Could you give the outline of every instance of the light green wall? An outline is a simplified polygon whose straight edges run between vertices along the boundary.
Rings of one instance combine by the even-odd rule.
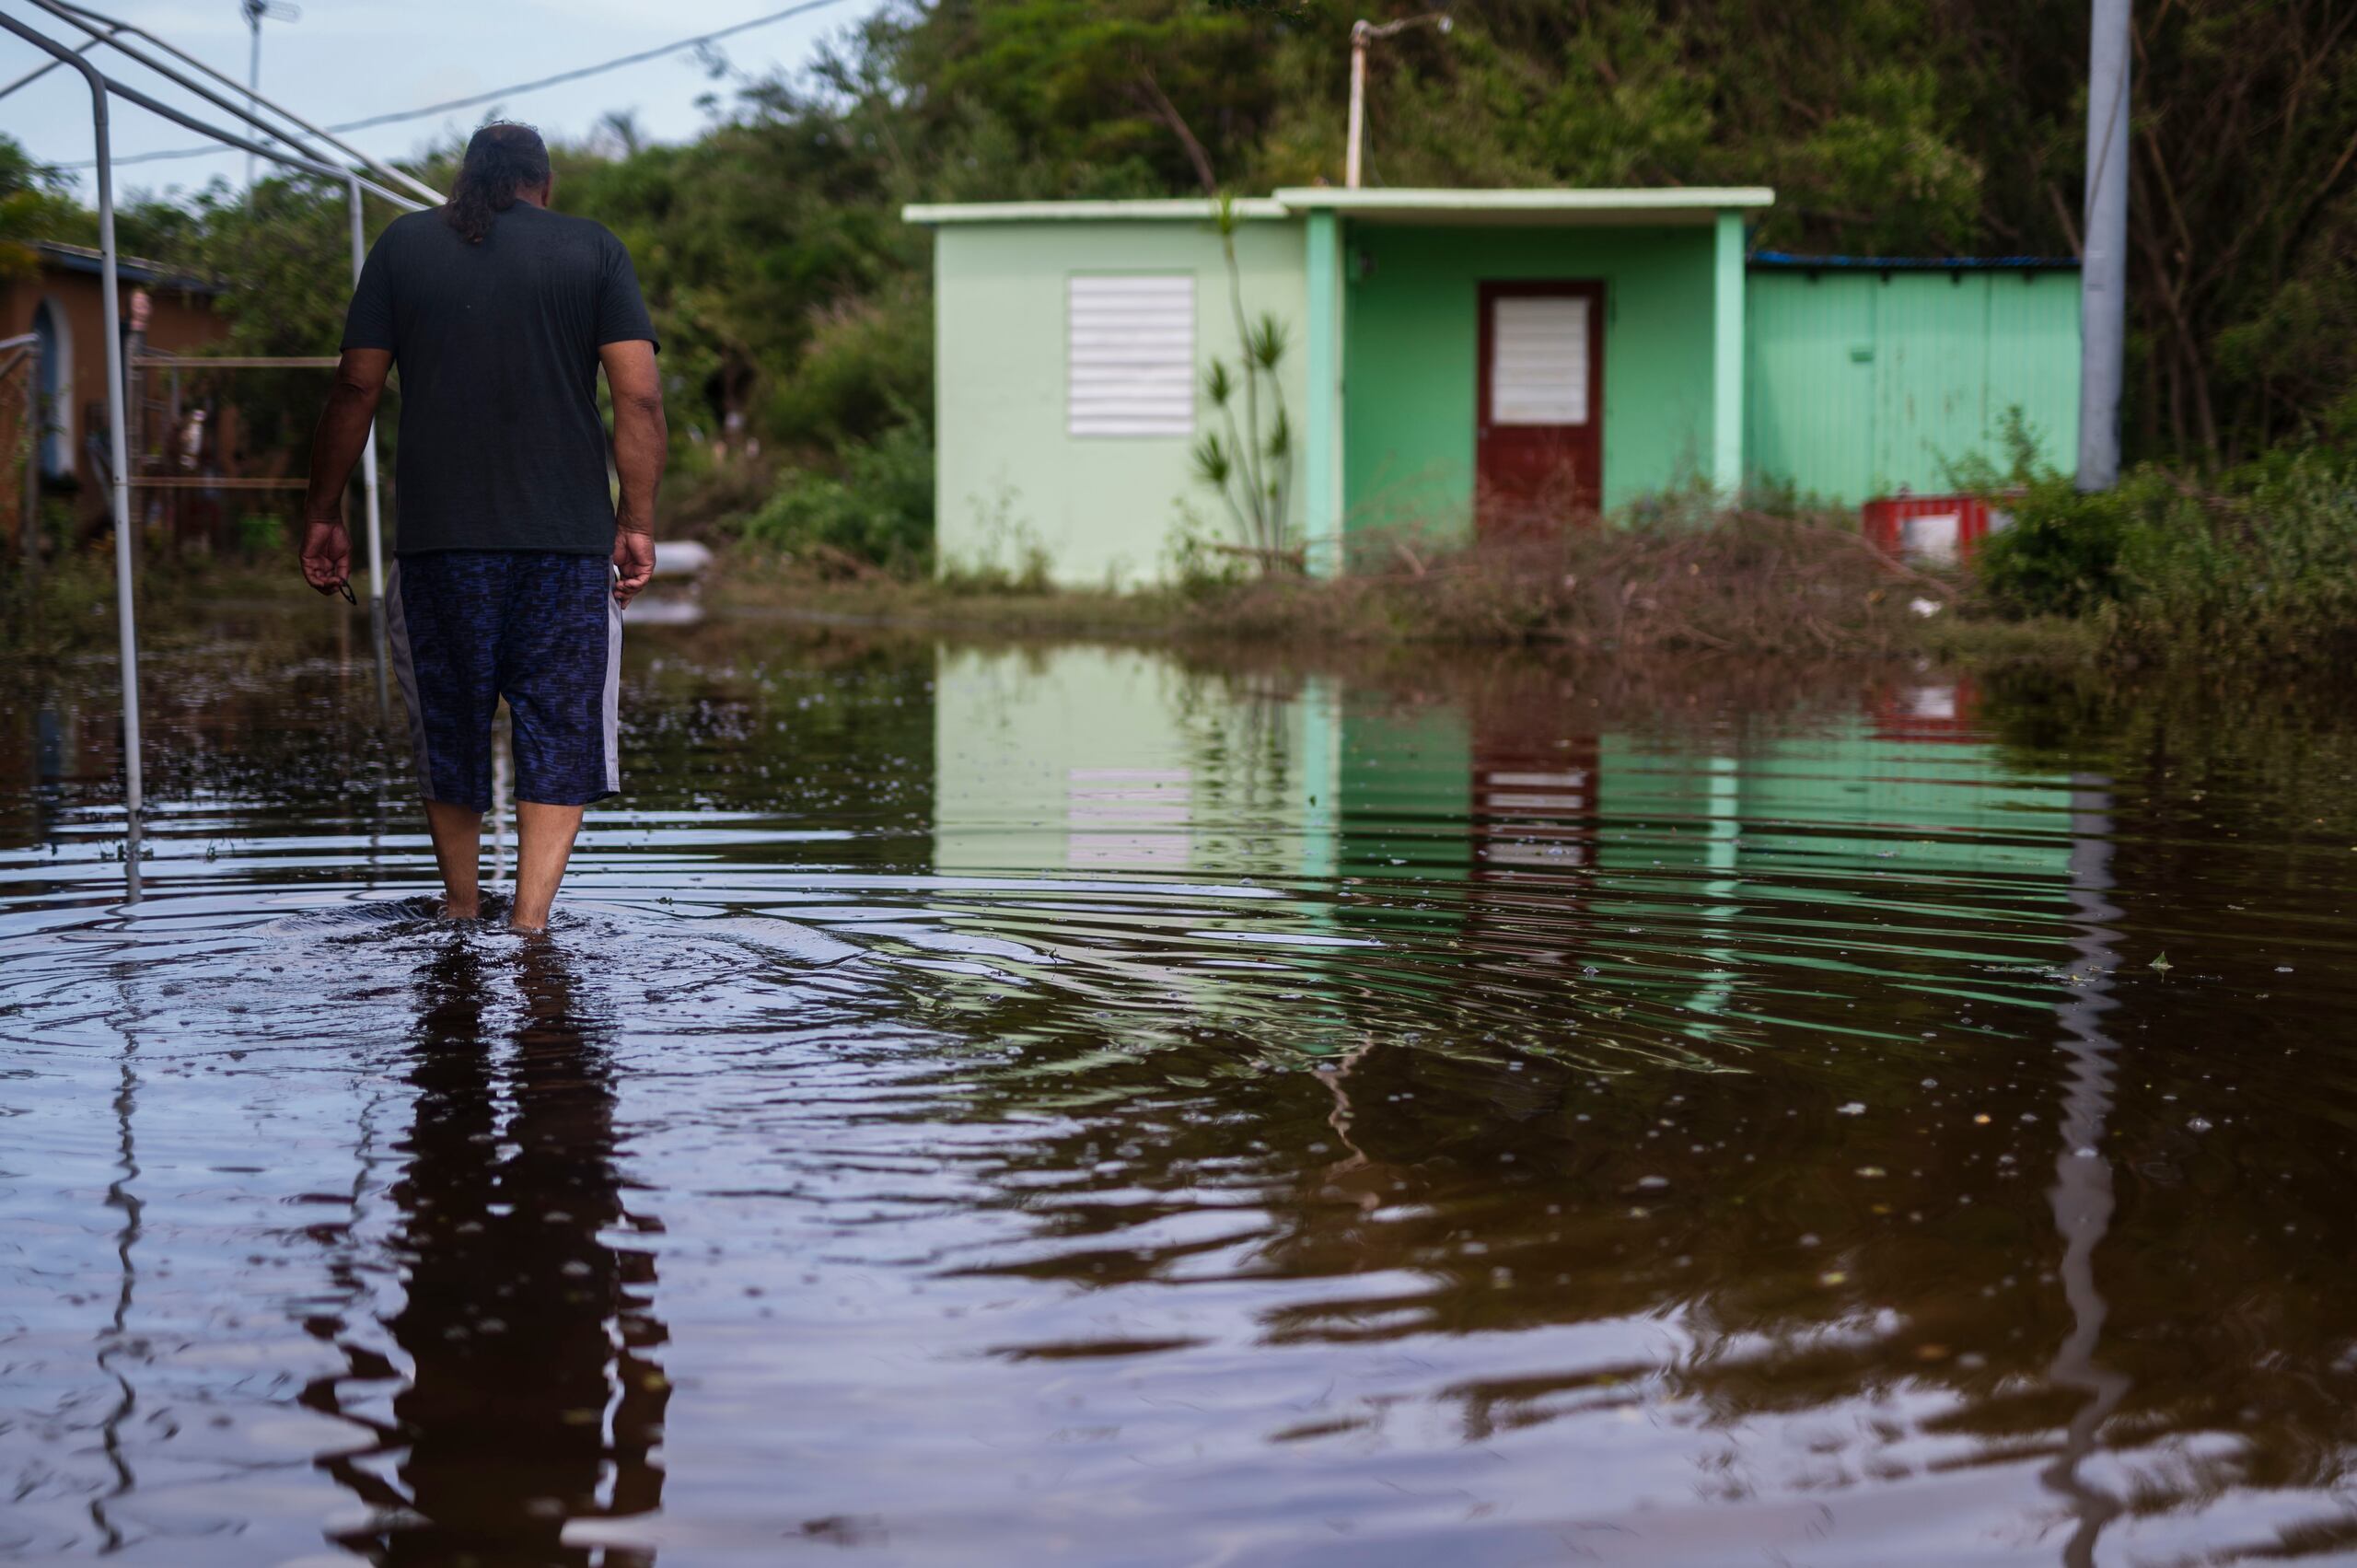
[[[1197,275],[1197,358],[1237,358],[1228,286],[1217,234],[1209,220],[957,223],[935,229],[936,505],[939,555],[946,568],[991,563],[1016,567],[1028,546],[1045,550],[1055,581],[1064,586],[1132,586],[1161,576],[1179,505],[1188,503],[1226,540],[1232,529],[1217,498],[1193,476],[1189,438],[1073,437],[1066,430],[1066,287],[1073,273],[1191,271]],[[1251,316],[1272,311],[1290,327],[1292,344],[1282,379],[1296,431],[1304,412],[1306,292],[1302,226],[1296,221],[1247,220],[1237,236],[1245,301]],[[1199,401],[1197,432],[1207,430],[1211,409]]]
[[[1997,270],[1922,273],[1832,270],[1817,273],[1755,267],[1748,278],[1747,465],[1752,479],[1850,505],[1901,488],[1933,494],[1954,488],[1953,466],[1978,457],[2007,467],[1999,435],[2008,408],[2019,405],[2045,461],[2068,473],[2075,465],[2079,383],[2079,284],[2075,272]]]
[[[1495,280],[1599,278],[1605,284],[1603,502],[1608,507],[1708,475],[1714,458],[1715,227],[1536,227],[1396,226],[1362,224],[1347,228],[1344,450],[1348,528],[1422,527],[1443,538],[1469,533],[1474,478],[1479,283]]]

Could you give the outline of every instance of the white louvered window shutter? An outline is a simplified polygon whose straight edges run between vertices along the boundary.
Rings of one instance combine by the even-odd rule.
[[[1582,296],[1503,296],[1492,301],[1491,423],[1506,425],[1579,425],[1589,420],[1588,401],[1591,300]]]
[[[1073,274],[1068,281],[1068,434],[1074,436],[1189,437],[1193,435],[1196,369],[1194,359],[1196,280],[1192,273],[1135,274]]]

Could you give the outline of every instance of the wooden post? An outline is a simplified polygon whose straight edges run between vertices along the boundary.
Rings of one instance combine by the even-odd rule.
[[[28,436],[19,540],[27,587],[38,583],[41,572],[41,485],[43,447],[47,431],[47,411],[42,392],[43,360],[38,340],[26,350],[25,424]]]

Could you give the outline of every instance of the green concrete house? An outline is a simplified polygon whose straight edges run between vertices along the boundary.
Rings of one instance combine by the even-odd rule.
[[[2067,264],[1798,261],[1747,257],[1747,223],[1773,201],[1766,189],[1421,191],[1319,188],[1235,203],[1237,275],[1245,311],[1284,322],[1290,342],[1278,380],[1294,438],[1290,528],[1316,573],[1342,570],[1355,544],[1401,534],[1459,540],[1494,517],[1623,507],[1670,490],[1776,485],[1841,504],[1947,488],[1956,463],[1997,456],[2009,411],[2017,409],[2048,460],[2066,466],[2076,448],[2078,286]],[[1212,202],[1178,200],[917,205],[903,215],[935,236],[936,511],[943,565],[1012,564],[1036,550],[1061,584],[1132,586],[1162,576],[1183,513],[1222,532],[1221,504],[1193,470],[1193,444],[1216,424],[1202,386],[1212,358],[1238,359],[1231,288]]]

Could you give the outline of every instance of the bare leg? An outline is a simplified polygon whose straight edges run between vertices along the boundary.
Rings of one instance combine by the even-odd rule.
[[[426,813],[437,864],[446,887],[445,915],[458,919],[474,919],[480,915],[479,867],[482,813],[459,805],[428,800]]]
[[[518,846],[516,896],[510,921],[511,929],[527,931],[544,930],[583,816],[584,807],[520,801],[517,806]]]

